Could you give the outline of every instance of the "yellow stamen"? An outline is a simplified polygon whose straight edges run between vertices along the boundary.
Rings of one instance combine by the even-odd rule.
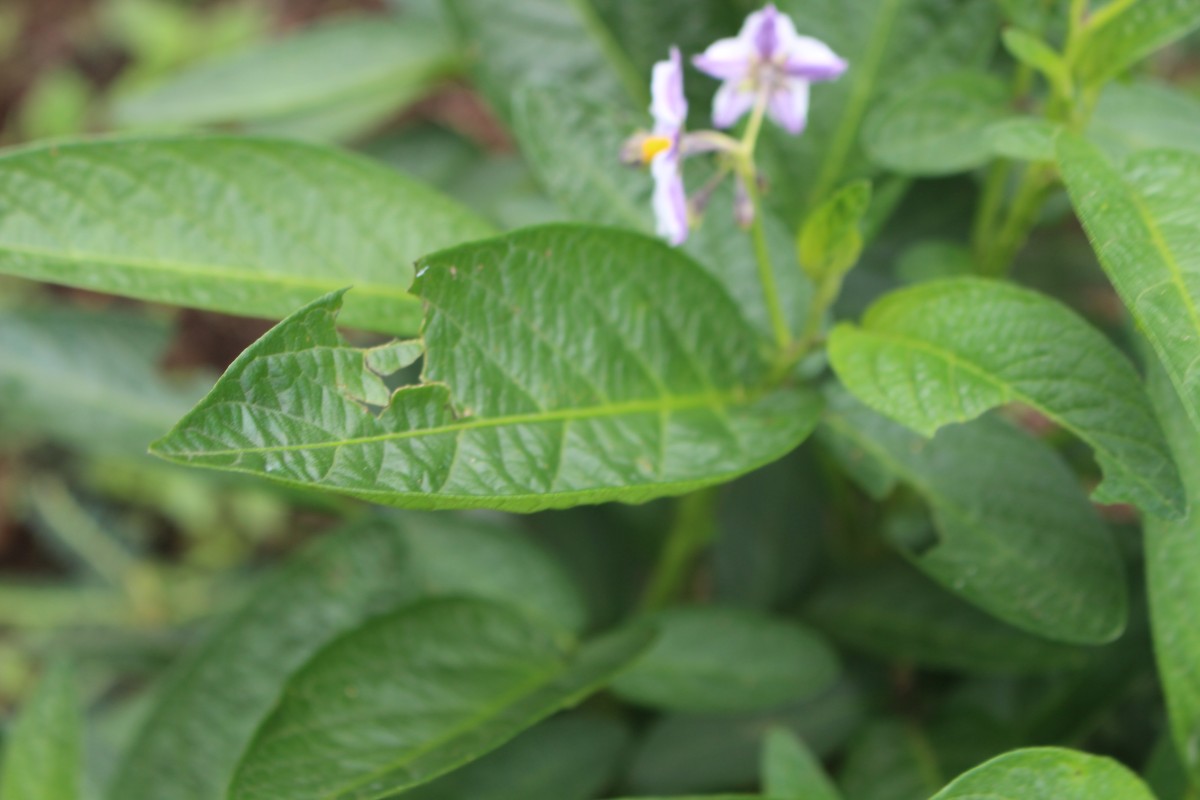
[[[660,136],[647,136],[641,143],[641,158],[643,164],[648,164],[652,161],[654,157],[670,148],[671,142],[668,137]]]

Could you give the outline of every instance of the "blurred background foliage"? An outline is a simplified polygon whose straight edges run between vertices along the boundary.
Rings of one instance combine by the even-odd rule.
[[[361,505],[231,476],[179,469],[145,456],[145,447],[184,413],[238,353],[271,323],[158,306],[0,277],[0,718],[19,705],[47,661],[64,655],[76,663],[88,711],[92,785],[103,786],[114,754],[135,730],[157,682],[178,654],[253,590],[264,573],[317,534],[371,512]],[[793,704],[750,714],[649,713],[631,720],[636,739],[622,726],[558,735],[578,722],[555,720],[509,746],[516,762],[557,745],[565,765],[593,763],[596,752],[625,771],[620,785],[648,793],[725,789],[755,782],[760,735],[772,724],[788,725],[837,765],[848,799],[924,797],[962,769],[1018,744],[1065,743],[1112,754],[1147,768],[1166,799],[1181,781],[1162,729],[1163,713],[1142,610],[1123,639],[1105,648],[1078,648],[1037,640],[976,611],[906,565],[884,541],[888,528],[924,525],[919,498],[903,492],[876,506],[817,447],[811,443],[789,458],[721,490],[715,545],[696,571],[691,596],[805,620],[840,644],[845,676],[830,690]],[[302,138],[343,144],[440,187],[506,229],[559,217],[516,151],[499,117],[471,89],[465,73],[472,55],[457,44],[436,0],[4,0],[0,5],[0,143],[10,146],[60,136],[128,131],[210,130]],[[552,553],[584,593],[590,629],[607,627],[634,608],[671,521],[669,503],[605,506],[505,520]],[[854,315],[885,288],[959,270],[964,255],[947,243],[969,226],[977,176],[916,180],[849,280],[839,312]],[[1120,339],[1120,308],[1064,202],[1051,206],[1018,263],[1017,277],[1067,301]],[[596,4],[640,69],[648,70],[664,37],[695,45],[733,30],[741,17],[652,20],[641,0]],[[1145,68],[1200,107],[1200,55],[1195,37]],[[1107,509],[1138,576],[1137,532],[1126,509]],[[1084,471],[1092,469],[1086,450],[1067,444]],[[612,773],[601,770],[593,785],[611,785]],[[496,754],[491,769],[512,769]]]

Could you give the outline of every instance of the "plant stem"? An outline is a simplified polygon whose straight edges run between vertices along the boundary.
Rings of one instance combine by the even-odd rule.
[[[665,607],[681,594],[693,563],[700,550],[710,543],[716,533],[715,514],[718,496],[718,487],[709,487],[692,493],[679,499],[676,505],[675,517],[658,561],[642,598],[641,607],[643,611],[653,611]]]
[[[1013,261],[1028,238],[1043,204],[1052,182],[1044,166],[1030,164],[1023,176],[1003,224],[995,236],[988,237],[986,250],[979,254],[979,269],[983,275],[998,277],[1005,275],[1011,267]]]

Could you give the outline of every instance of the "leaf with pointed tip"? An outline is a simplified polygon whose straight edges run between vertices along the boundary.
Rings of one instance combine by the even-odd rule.
[[[1092,645],[1111,641],[1122,632],[1128,612],[1125,576],[1113,540],[1066,465],[1046,446],[998,418],[987,417],[943,428],[933,440],[926,440],[866,408],[844,391],[831,391],[821,433],[844,465],[865,461],[871,464],[870,476],[884,475],[912,486],[929,504],[938,537],[920,553],[900,543],[900,550],[925,572],[954,593],[1018,628],[1058,641]],[[888,482],[874,482],[873,489],[889,490]]]
[[[328,645],[290,679],[278,704],[258,730],[237,771],[229,792],[229,800],[378,800],[429,781],[488,752],[555,711],[574,704],[605,684],[647,646],[652,635],[646,629],[626,629],[579,647],[507,606],[481,600],[448,598],[423,602],[374,620]]]
[[[891,293],[870,307],[859,327],[843,322],[832,331],[829,344],[830,361],[845,386],[871,407],[929,437],[945,424],[969,420],[996,406],[1014,402],[1026,404],[1078,436],[1092,448],[1106,478],[1093,494],[1099,502],[1129,502],[1168,519],[1182,516],[1186,503],[1179,477],[1161,429],[1136,371],[1104,336],[1061,304],[1039,293],[1001,282],[965,278],[925,283]]]
[[[991,800],[1154,800],[1153,795],[1136,775],[1114,760],[1062,748],[1043,747],[1015,750],[997,757],[965,773],[935,795],[931,800],[977,800],[985,797]]]
[[[768,732],[764,746],[763,761],[763,793],[772,800],[841,800],[841,794],[834,785],[815,756],[805,743],[791,732],[783,728],[775,728]]]
[[[6,800],[77,800],[80,795],[81,758],[83,727],[73,669],[58,662],[48,670],[5,738],[3,757],[0,767],[0,795]]]
[[[807,436],[819,415],[820,396],[806,388],[767,388],[771,370],[758,335],[745,323],[729,298],[693,261],[654,239],[615,230],[562,225],[536,228],[438,253],[423,260],[414,291],[426,301],[424,383],[389,394],[380,376],[366,367],[363,351],[346,345],[333,326],[340,299],[336,294],[312,304],[272,330],[239,358],[205,399],[152,449],[175,462],[261,474],[294,484],[337,491],[377,502],[422,508],[481,507],[525,511],[615,500],[638,502],[727,480],[785,455]]]
[[[1092,86],[1100,86],[1151,53],[1181,38],[1200,26],[1200,5],[1193,0],[1134,0],[1133,2],[1113,3],[1095,10],[1083,30],[1082,46],[1075,60],[1075,68],[1082,82]]]
[[[220,136],[180,136],[61,142],[7,151],[0,156],[0,273],[151,300],[244,315],[281,318],[305,302],[351,284],[358,288],[346,307],[345,324],[396,334],[415,333],[421,314],[419,301],[408,293],[414,261],[423,253],[493,232],[488,225],[447,198],[378,164],[329,148],[295,142]]]
[[[1194,426],[1200,429],[1200,206],[1194,201],[1200,194],[1200,154],[1156,150],[1133,155],[1120,170],[1106,159],[1096,146],[1075,135],[1063,134],[1057,142],[1058,163],[1073,203],[1107,275],[1160,359]]]

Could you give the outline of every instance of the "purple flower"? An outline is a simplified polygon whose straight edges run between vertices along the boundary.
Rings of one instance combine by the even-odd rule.
[[[772,3],[749,16],[737,37],[719,40],[692,61],[698,69],[723,81],[714,99],[713,120],[716,127],[727,128],[733,125],[763,97],[766,103],[766,114],[791,134],[803,132],[807,118],[810,82],[837,79],[845,70],[848,64],[820,40],[798,34],[790,17],[779,12]]]
[[[657,222],[657,233],[673,245],[682,244],[687,238],[689,226],[688,204],[680,167],[683,153],[682,142],[688,107],[683,90],[683,61],[678,48],[671,48],[669,59],[655,64],[652,75],[650,112],[654,120],[653,133],[636,139],[637,156],[643,164],[649,163],[654,181],[653,206]]]

